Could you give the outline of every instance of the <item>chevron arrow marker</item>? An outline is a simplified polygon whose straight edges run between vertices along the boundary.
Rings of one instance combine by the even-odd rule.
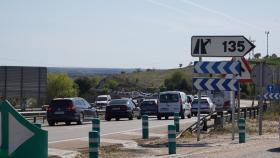
[[[266,92],[263,96],[264,99],[269,100],[276,100],[280,99],[280,93],[272,93]]]
[[[199,90],[212,90],[229,91],[238,91],[239,89],[239,81],[236,79],[217,78],[193,78],[193,88]]]
[[[205,61],[203,62],[195,62],[194,65],[194,73],[198,73],[203,74],[207,73],[214,74],[241,74],[241,63],[238,61],[229,61],[211,62]]]

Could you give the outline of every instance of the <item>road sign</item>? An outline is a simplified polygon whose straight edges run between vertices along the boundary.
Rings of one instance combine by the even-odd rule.
[[[264,99],[269,100],[276,100],[280,99],[280,93],[270,93],[268,92],[263,95]]]
[[[256,84],[258,86],[264,87],[265,86],[272,83],[273,79],[273,75],[272,71],[269,67],[268,65],[261,63],[263,64],[258,64],[254,66],[253,71],[252,69],[251,77],[255,85]]]
[[[32,124],[28,121],[21,115],[6,101],[0,101],[0,142],[1,140],[0,147],[0,157],[9,158],[21,158],[25,157],[32,158],[48,158],[48,139],[47,132],[39,128]]]
[[[256,48],[254,47],[256,46],[243,36],[192,36],[191,43],[191,55],[194,57],[242,57],[244,56],[253,49]]]
[[[271,93],[275,92],[274,91],[274,86],[270,84],[268,85],[267,86],[267,91]]]
[[[240,74],[241,70],[241,67],[240,62],[227,61],[213,62],[203,61],[205,62],[195,62],[194,65],[194,73],[202,73],[219,74]]]
[[[251,75],[252,69],[247,60],[243,57],[235,57],[231,60],[235,61],[239,61],[241,64],[241,75],[239,75],[235,78],[240,79],[238,80],[242,83],[248,83],[252,82]]]
[[[193,84],[193,88],[199,90],[203,90],[226,91],[238,91],[239,89],[239,81],[236,79],[217,78],[193,78],[192,82]]]

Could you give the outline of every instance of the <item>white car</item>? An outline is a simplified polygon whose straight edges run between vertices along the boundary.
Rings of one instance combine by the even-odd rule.
[[[209,97],[201,97],[200,106],[200,113],[205,114],[209,114],[213,112],[215,112],[215,105]],[[199,104],[198,103],[198,98],[195,98],[192,103],[191,108],[191,113],[196,116],[198,111]]]
[[[178,112],[182,120],[183,119],[184,119],[186,115],[189,119],[191,116],[191,106],[189,102],[186,100],[188,100],[186,95],[184,92],[176,91],[167,91],[165,92],[160,92],[159,97],[159,99],[158,112],[157,117],[159,121],[161,118],[161,117],[165,117],[165,119],[168,119],[169,116],[174,116],[174,112]]]
[[[111,96],[109,95],[100,95],[98,96],[97,97],[95,103],[96,107],[102,108],[108,106],[111,100]]]

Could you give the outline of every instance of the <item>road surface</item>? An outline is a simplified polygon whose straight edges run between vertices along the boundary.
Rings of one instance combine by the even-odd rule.
[[[67,126],[64,124],[60,124],[57,126],[50,127],[50,126],[43,127],[43,129],[48,131],[49,138],[49,143],[61,142],[69,140],[84,138],[88,138],[88,133],[91,129],[92,127],[91,123],[86,123],[88,124],[80,125],[75,125]],[[101,120],[101,137],[111,135],[116,135],[120,133],[130,132],[137,131],[141,131],[142,127],[142,120],[135,120],[137,119],[131,120],[123,119],[119,121],[117,121],[113,120],[108,122],[108,121]],[[149,118],[149,127],[150,129],[157,128],[167,128],[167,125],[172,124],[175,122],[171,119],[167,120],[158,120],[155,118]],[[192,117],[191,119],[186,119],[182,120],[181,118],[180,122],[181,126],[194,123],[197,119],[196,117]]]

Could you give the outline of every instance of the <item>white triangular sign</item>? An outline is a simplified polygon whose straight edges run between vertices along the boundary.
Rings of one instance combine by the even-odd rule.
[[[8,152],[9,156],[11,154],[26,141],[31,138],[34,134],[33,132],[28,129],[19,122],[18,121],[13,115],[9,113],[9,147]]]
[[[235,57],[234,56],[233,61],[239,61],[241,64],[241,76],[238,75],[236,78],[240,80],[239,81],[242,83],[245,83],[252,82],[251,75],[252,70],[247,60],[243,57]]]

